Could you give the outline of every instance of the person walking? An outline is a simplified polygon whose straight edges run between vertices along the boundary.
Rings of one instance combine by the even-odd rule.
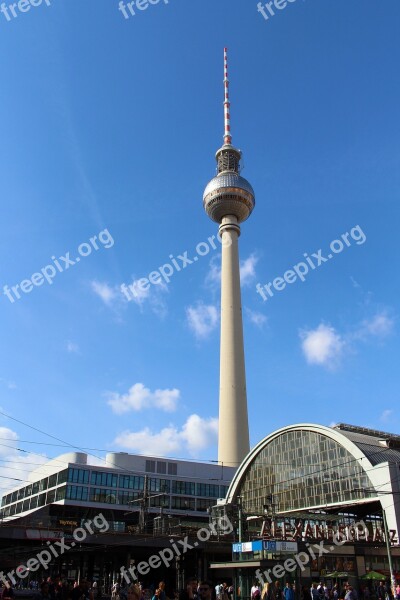
[[[285,587],[283,591],[284,596],[285,600],[295,600],[295,597],[293,587],[291,583],[290,582],[286,582]]]

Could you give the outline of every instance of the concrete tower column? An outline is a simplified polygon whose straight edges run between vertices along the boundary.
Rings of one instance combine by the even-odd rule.
[[[223,217],[219,230],[222,243],[221,294],[221,328],[220,351],[220,377],[218,462],[222,463],[227,466],[238,466],[249,451],[249,436],[243,336],[238,240],[240,229],[237,218],[232,215]]]

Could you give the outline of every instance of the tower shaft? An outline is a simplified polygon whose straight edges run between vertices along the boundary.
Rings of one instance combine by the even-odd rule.
[[[249,435],[243,335],[238,241],[240,230],[236,216],[226,216],[222,220],[219,230],[222,240],[221,300],[220,374],[218,462],[230,466],[238,466],[249,452]]]

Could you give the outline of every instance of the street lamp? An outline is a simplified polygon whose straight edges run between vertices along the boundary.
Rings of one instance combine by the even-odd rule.
[[[396,579],[394,572],[391,551],[389,531],[388,528],[385,508],[381,504],[382,508],[383,523],[385,535],[385,539],[389,565],[392,593],[393,591],[393,597],[395,597]],[[373,489],[363,488],[356,488],[352,491],[359,492],[370,493],[374,493],[378,495],[400,495],[400,492],[382,491],[377,490]]]

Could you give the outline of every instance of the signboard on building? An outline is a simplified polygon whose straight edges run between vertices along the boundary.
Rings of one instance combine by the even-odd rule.
[[[236,543],[232,545],[232,549],[234,553],[241,553],[261,551],[264,550],[268,552],[281,553],[286,553],[284,552],[292,553],[296,553],[298,550],[298,544],[295,542],[273,541],[268,541],[256,540],[256,541],[240,543]]]

